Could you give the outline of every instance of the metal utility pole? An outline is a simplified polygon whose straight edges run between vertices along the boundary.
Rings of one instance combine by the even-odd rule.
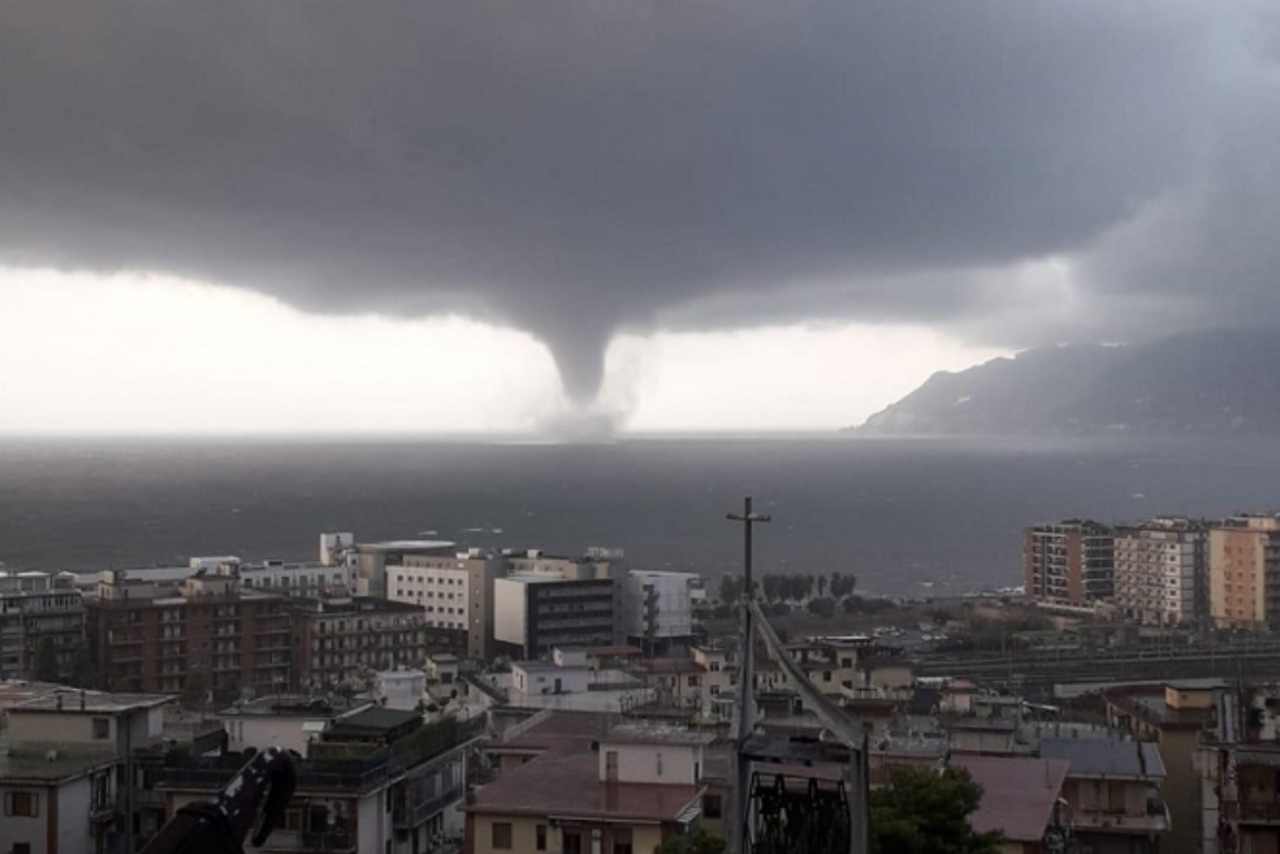
[[[741,659],[739,668],[738,707],[735,724],[735,778],[736,786],[730,838],[730,852],[742,854],[748,850],[749,834],[749,806],[751,775],[751,765],[745,754],[745,746],[754,729],[754,633],[752,607],[755,598],[752,574],[752,531],[754,523],[765,523],[771,521],[770,515],[752,513],[752,497],[744,498],[743,514],[728,514],[727,518],[732,521],[742,523],[744,531],[744,572],[741,596]]]

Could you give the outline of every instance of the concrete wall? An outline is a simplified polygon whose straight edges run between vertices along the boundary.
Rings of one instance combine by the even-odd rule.
[[[551,826],[545,817],[475,815],[470,820],[471,836],[469,850],[470,854],[539,854],[536,845],[537,826],[545,826],[546,842],[545,851],[549,854],[562,850],[563,840],[561,828]],[[630,825],[633,854],[651,854],[663,840],[660,826],[651,824]],[[506,822],[512,824],[512,845],[510,849],[495,849],[492,844],[493,838],[493,823]],[[576,829],[583,835],[581,850],[584,854],[593,854],[591,828]],[[608,832],[603,825],[598,828],[602,835],[601,854],[611,854],[612,847],[604,844],[604,834]]]
[[[651,783],[693,785],[696,781],[695,770],[702,768],[702,749],[694,747],[667,745],[622,745],[610,744],[606,741],[601,743],[598,758],[598,779],[605,780],[609,752],[616,752],[618,756],[618,781],[629,783]]]
[[[517,691],[524,694],[563,693],[579,693],[587,691],[593,673],[587,668],[568,667],[550,669],[536,667],[526,671],[519,663],[512,663],[512,687]],[[556,692],[556,680],[560,680],[560,690]]]
[[[523,647],[527,642],[526,584],[520,582],[497,577],[494,581],[494,619],[493,632],[494,638],[498,641]]]
[[[105,748],[113,748],[122,734],[116,718],[106,714],[97,715],[87,712],[24,712],[19,709],[10,709],[8,713],[8,738],[15,742],[28,741],[95,745]],[[94,718],[104,718],[110,721],[107,738],[94,738],[93,723]],[[146,733],[145,715],[142,724],[135,732]],[[74,701],[69,694],[65,702],[69,709]]]
[[[35,817],[8,816],[0,809],[0,852],[10,852],[14,843],[26,843],[30,845],[32,854],[48,854],[48,812],[50,808],[50,793],[57,789],[14,786],[0,784],[0,807],[8,802],[10,794],[16,792],[29,792],[38,800]],[[81,851],[88,850],[82,847]]]
[[[304,723],[324,723],[329,719],[323,715],[310,718],[289,716],[227,716],[222,719],[229,738],[228,750],[239,751],[251,746],[261,750],[271,746],[294,750],[305,756],[308,736],[304,729]]]

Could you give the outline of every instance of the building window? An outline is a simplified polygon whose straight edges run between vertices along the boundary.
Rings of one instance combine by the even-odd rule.
[[[493,849],[508,850],[512,849],[512,839],[513,831],[511,822],[496,822],[492,824],[492,833],[491,846]]]
[[[613,854],[632,854],[632,832],[631,828],[616,828],[612,831],[613,841]]]
[[[661,777],[663,773],[663,761],[662,752],[655,753],[656,765],[656,775]]]
[[[577,832],[564,831],[562,834],[562,854],[582,854],[582,841],[581,834]]]
[[[38,795],[34,792],[18,790],[8,793],[5,804],[5,814],[9,816],[22,817],[38,817],[39,813],[38,804]]]
[[[103,740],[110,738],[110,722],[108,718],[102,718],[94,717],[92,721],[93,738],[96,740]]]
[[[702,803],[702,811],[705,818],[717,819],[722,816],[722,799],[721,795],[708,793],[703,796]]]
[[[535,847],[537,851],[545,851],[547,842],[546,837],[546,826],[540,824],[535,827]]]

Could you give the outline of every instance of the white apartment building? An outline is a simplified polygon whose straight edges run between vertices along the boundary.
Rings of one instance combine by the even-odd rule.
[[[675,639],[687,639],[693,635],[692,608],[692,591],[701,585],[701,577],[694,573],[641,570],[631,570],[623,580],[623,617],[626,634],[629,641],[643,647],[661,644],[665,646]]]
[[[343,596],[352,594],[358,588],[358,572],[355,567],[329,565],[322,562],[287,562],[279,560],[268,560],[261,563],[237,565],[242,587],[282,595],[314,596],[328,594]]]
[[[388,599],[417,605],[424,609],[428,625],[465,634],[466,655],[473,658],[490,658],[495,654],[493,632],[494,609],[493,588],[495,579],[506,574],[507,566],[506,556],[475,548],[459,551],[449,548],[430,553],[402,554],[393,562],[388,560],[384,567]]]
[[[1192,622],[1204,615],[1207,609],[1207,530],[1203,525],[1183,518],[1159,517],[1132,528],[1119,530],[1114,540],[1114,568],[1115,602],[1127,615],[1145,624],[1174,625]]]

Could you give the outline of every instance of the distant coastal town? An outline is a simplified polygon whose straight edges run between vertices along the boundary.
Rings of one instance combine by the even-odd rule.
[[[865,594],[850,573],[759,575],[748,592],[741,577],[633,568],[620,548],[588,547],[580,555],[553,555],[536,548],[475,548],[443,540],[362,541],[352,532],[323,532],[314,561],[250,561],[229,555],[191,557],[185,564],[82,573],[0,569],[0,784],[7,813],[0,841],[9,851],[138,852],[187,801],[214,796],[253,750],[278,747],[297,757],[302,787],[267,849],[296,852],[562,851],[675,852],[683,845],[729,846],[735,833],[768,837],[770,801],[757,786],[808,792],[788,809],[818,809],[824,792],[841,791],[850,811],[815,850],[848,850],[869,805],[915,774],[956,775],[986,792],[966,820],[975,834],[992,833],[1023,852],[1067,844],[1082,852],[1236,852],[1251,835],[1271,833],[1280,798],[1270,786],[1280,735],[1280,647],[1267,631],[1280,616],[1280,515],[1244,514],[1217,521],[1162,517],[1127,526],[1075,519],[1026,527],[1021,557],[1025,586],[954,597],[896,599]],[[745,602],[769,624],[746,669],[742,636]],[[755,783],[744,792],[732,768],[752,750]],[[750,743],[734,734],[743,716],[743,674],[749,674]],[[41,818],[53,810],[78,817],[74,837]]]

